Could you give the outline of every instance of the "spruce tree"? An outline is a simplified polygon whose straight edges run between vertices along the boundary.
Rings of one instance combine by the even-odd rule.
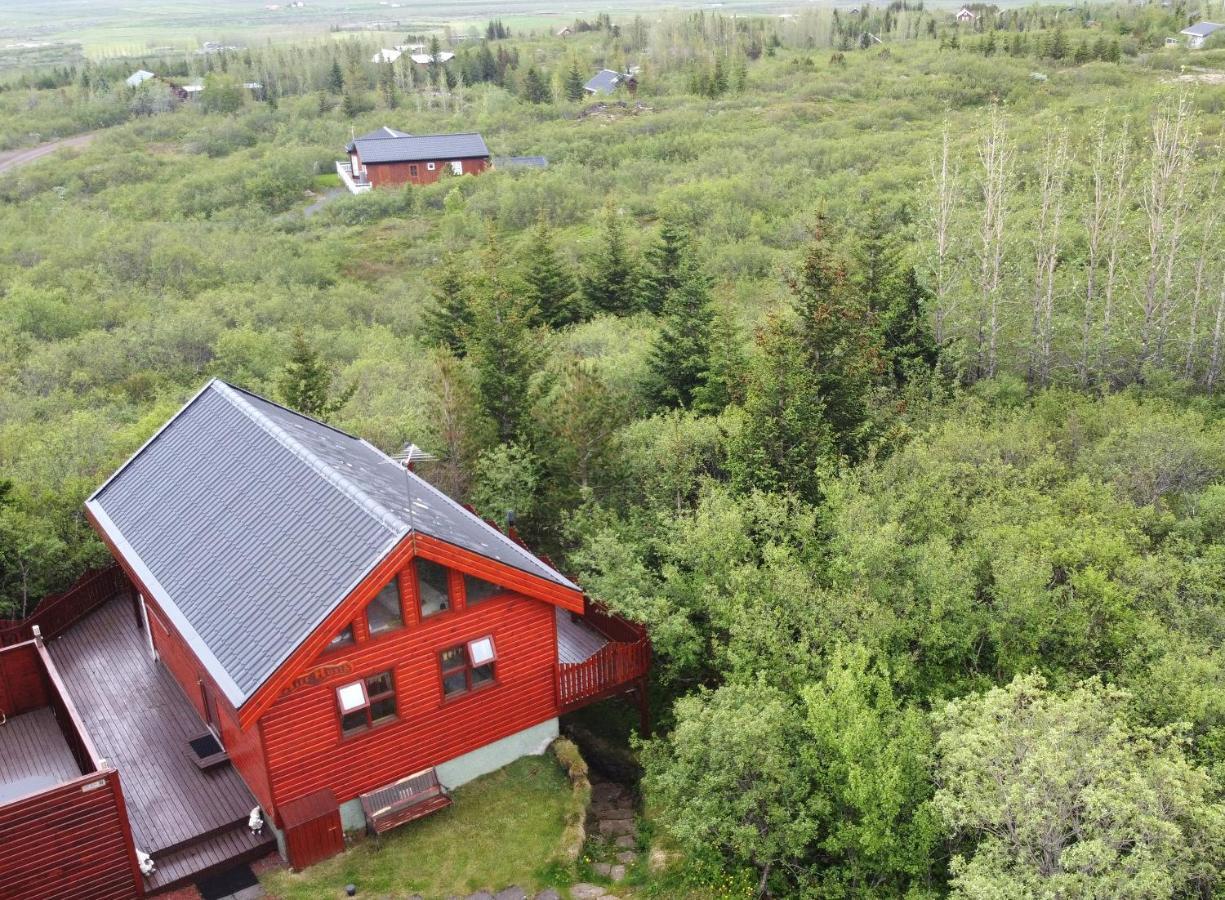
[[[690,267],[679,285],[668,293],[662,317],[661,329],[648,357],[648,372],[645,392],[649,401],[657,407],[693,407],[695,398],[706,385],[710,374],[712,329],[714,314],[706,281],[702,274]]]
[[[644,261],[638,283],[639,295],[638,302],[639,306],[654,314],[658,314],[663,310],[669,293],[680,285],[684,266],[691,251],[687,232],[679,223],[666,218],[661,225],[659,240],[648,248],[644,255]]]
[[[318,419],[326,419],[340,409],[353,395],[357,387],[355,383],[337,393],[333,392],[334,375],[306,337],[302,327],[298,326],[294,329],[291,340],[290,358],[280,378],[279,393],[286,406]]]
[[[872,314],[867,303],[849,282],[845,263],[834,248],[824,219],[819,217],[800,273],[791,280],[795,308],[798,315],[797,332],[825,406],[825,413],[840,452],[856,460],[866,445],[868,425],[869,395],[876,377],[883,367],[879,338],[872,327]]]
[[[338,60],[334,59],[327,78],[327,90],[333,94],[337,94],[343,91],[344,87],[344,77],[343,72]]]
[[[572,102],[581,101],[585,97],[584,80],[577,59],[572,58],[570,66],[565,76],[564,87],[566,99]]]
[[[523,93],[524,99],[533,104],[547,103],[552,101],[551,89],[539,71],[534,67],[529,67],[525,75],[523,85]]]
[[[556,253],[552,231],[543,217],[536,229],[532,232],[523,256],[523,279],[528,300],[538,312],[541,322],[551,327],[560,327],[577,322],[581,317],[576,295],[576,286],[572,274]]]
[[[423,318],[423,335],[430,344],[447,348],[458,357],[462,357],[466,351],[465,343],[471,331],[473,319],[466,274],[458,256],[449,253],[433,276],[432,303],[425,310]]]
[[[638,303],[638,275],[637,268],[630,256],[625,237],[624,227],[616,210],[610,206],[606,211],[604,231],[589,269],[582,279],[582,295],[587,310],[596,313],[607,313],[617,315],[627,315],[636,311]]]
[[[930,300],[930,293],[921,282],[914,267],[910,267],[901,276],[893,281],[896,287],[888,303],[879,315],[878,326],[883,351],[887,359],[894,384],[899,387],[913,378],[932,371],[938,362],[939,352],[928,322],[927,306]]]
[[[495,424],[499,441],[510,444],[524,437],[525,416],[530,406],[529,386],[531,378],[538,368],[539,343],[531,328],[534,312],[526,298],[524,288],[512,275],[495,236],[491,233],[488,239],[481,273],[471,291],[472,325],[465,345],[474,366],[478,392],[485,412]]]
[[[811,503],[821,498],[823,479],[835,470],[837,451],[827,418],[818,377],[811,367],[808,353],[793,324],[775,318],[769,322],[758,337],[757,350],[750,366],[741,426],[730,442],[728,463],[734,485],[741,491],[759,490],[793,494]]]

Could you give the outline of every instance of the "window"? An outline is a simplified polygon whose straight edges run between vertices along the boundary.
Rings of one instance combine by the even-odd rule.
[[[404,625],[398,579],[393,578],[368,605],[366,612],[370,635],[378,635],[401,627]]]
[[[420,600],[420,613],[423,618],[451,609],[449,590],[449,572],[444,566],[429,560],[419,558],[414,561],[417,578],[418,591]]]
[[[418,171],[419,167],[415,164],[410,164],[410,177],[418,177]]]
[[[347,626],[332,639],[325,649],[327,651],[332,651],[354,644],[354,633],[352,625]]]
[[[396,716],[396,706],[393,674],[388,670],[359,681],[344,685],[337,689],[337,699],[341,717],[342,734],[348,735],[369,728]]]
[[[485,636],[464,644],[447,649],[440,654],[443,691],[444,697],[453,697],[484,686],[493,683],[496,654],[492,636]]]
[[[506,591],[503,587],[465,573],[464,577],[466,604],[471,607]]]
[[[435,171],[437,165],[433,162],[427,162],[427,171]]]

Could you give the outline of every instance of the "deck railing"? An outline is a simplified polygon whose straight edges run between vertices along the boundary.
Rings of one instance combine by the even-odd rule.
[[[557,691],[559,708],[563,712],[577,709],[603,698],[615,695],[634,687],[639,687],[649,672],[651,660],[651,643],[644,628],[610,612],[601,606],[588,600],[584,620],[610,638],[609,642],[589,658],[579,663],[559,663],[557,669]]]
[[[33,638],[33,627],[37,625],[44,640],[54,638],[105,602],[131,588],[126,575],[117,563],[104,568],[88,570],[70,587],[62,593],[50,595],[41,601],[30,616],[23,620],[0,620],[0,647],[13,645]]]

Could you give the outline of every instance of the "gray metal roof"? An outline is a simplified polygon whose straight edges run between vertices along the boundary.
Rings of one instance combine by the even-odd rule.
[[[346,152],[352,152],[357,141],[382,140],[392,138],[411,137],[408,133],[402,132],[384,125],[383,127],[353,139],[346,147]]]
[[[489,151],[481,135],[477,133],[412,136],[372,139],[360,138],[353,142],[363,164],[424,160],[455,159],[490,156]]]
[[[1206,37],[1214,33],[1218,30],[1225,26],[1216,23],[1208,22],[1199,22],[1179,32],[1185,35]]]
[[[613,70],[603,69],[590,79],[584,86],[585,90],[594,93],[612,93],[620,83],[623,76]]]
[[[211,381],[86,502],[92,514],[237,707],[247,700],[395,545],[414,530],[571,589],[579,589],[568,579],[369,443],[218,380]]]
[[[495,168],[547,168],[548,164],[548,159],[543,156],[507,156],[503,157],[494,157],[492,161]]]

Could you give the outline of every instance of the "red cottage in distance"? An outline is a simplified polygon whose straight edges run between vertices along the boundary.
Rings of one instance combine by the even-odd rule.
[[[415,136],[386,127],[353,139],[347,146],[348,161],[337,161],[336,167],[341,179],[352,193],[361,193],[374,188],[429,184],[438,180],[445,174],[478,174],[491,167],[491,154],[480,134],[472,133]]]
[[[0,837],[31,854],[24,869],[0,869],[0,896],[53,897],[63,884],[95,884],[98,896],[141,896],[168,890],[277,847],[297,869],[344,849],[344,831],[383,831],[447,805],[449,789],[547,746],[558,733],[558,716],[604,697],[633,692],[643,704],[651,644],[642,628],[601,610],[564,574],[367,442],[218,380],[210,381],[86,502],[87,515],[123,571],[89,576],[86,593],[61,597],[27,623],[0,629],[0,711],[8,709],[9,725],[0,728]],[[87,810],[96,824],[60,847],[46,845],[47,822],[30,820],[27,809]]]

